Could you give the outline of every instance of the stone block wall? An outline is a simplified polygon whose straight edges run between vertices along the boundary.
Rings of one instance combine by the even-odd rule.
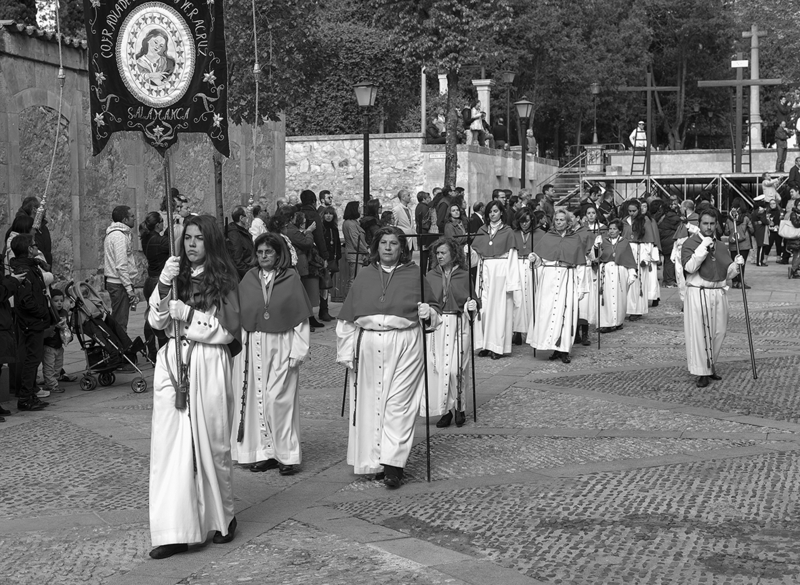
[[[347,201],[363,199],[363,135],[286,137],[285,169],[286,195],[299,195],[302,190],[311,188],[317,195],[322,190],[329,190],[334,197],[334,203],[340,218]],[[370,192],[375,197],[379,197],[385,209],[401,188],[408,188],[414,194],[425,187],[424,157],[420,151],[421,133],[374,135],[370,136]]]
[[[327,188],[334,196],[334,203],[340,216],[347,201],[362,199],[363,185],[363,135],[340,136],[303,136],[286,138],[286,194],[297,195],[305,188],[317,192]],[[423,145],[420,133],[370,135],[370,192],[382,201],[384,210],[394,204],[392,200],[401,188],[409,188],[414,196],[419,189],[431,192],[435,186],[443,186],[445,151],[443,145]],[[464,187],[469,205],[476,200],[489,201],[493,188],[509,188],[516,191],[520,188],[521,152],[505,151],[476,146],[458,145],[458,168],[457,185]],[[558,168],[558,162],[527,155],[526,187],[532,191],[538,189]],[[417,203],[412,195],[412,206]]]

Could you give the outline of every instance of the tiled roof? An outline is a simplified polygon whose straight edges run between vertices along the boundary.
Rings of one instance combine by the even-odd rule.
[[[20,34],[54,43],[58,43],[58,36],[55,32],[51,31],[42,30],[35,27],[7,20],[0,20],[0,28],[14,34]],[[82,49],[86,49],[87,45],[86,41],[72,37],[68,37],[61,35],[63,46],[68,46]]]

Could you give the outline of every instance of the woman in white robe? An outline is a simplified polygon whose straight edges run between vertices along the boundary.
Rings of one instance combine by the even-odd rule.
[[[371,243],[370,265],[360,270],[339,313],[337,327],[337,361],[349,368],[350,415],[347,460],[357,474],[373,474],[389,488],[400,487],[413,442],[415,421],[424,393],[424,362],[422,324],[428,321],[433,329],[440,323],[438,308],[429,285],[423,278],[424,295],[420,289],[420,274],[417,265],[412,261],[405,234],[398,227],[386,226],[377,231]]]
[[[497,200],[492,200],[486,205],[485,214],[490,223],[481,227],[473,241],[473,247],[479,256],[480,262],[477,283],[481,306],[480,333],[476,332],[476,348],[480,357],[490,356],[494,359],[500,359],[505,354],[511,354],[513,319],[513,308],[521,304],[521,288],[519,266],[513,231],[503,223],[505,209],[502,203]]]
[[[240,350],[239,335],[238,273],[227,254],[222,233],[213,216],[191,216],[184,225],[181,257],[171,257],[166,263],[159,278],[159,283],[149,300],[148,321],[153,328],[165,330],[170,340],[159,350],[154,375],[154,399],[152,423],[149,500],[151,540],[155,548],[149,553],[153,559],[162,559],[187,550],[188,544],[204,542],[209,531],[215,530],[214,543],[226,543],[233,539],[236,527],[232,481],[232,464],[230,450],[231,424],[233,414],[231,356]],[[177,367],[174,322],[180,334],[179,347],[188,382],[188,392],[175,392],[181,385],[182,372]],[[173,281],[177,283],[177,300],[169,300]],[[182,408],[175,401],[185,395]]]
[[[586,293],[581,273],[575,267],[586,263],[584,242],[580,235],[574,232],[569,225],[569,216],[565,210],[557,210],[554,215],[552,228],[537,245],[537,252],[529,257],[536,267],[536,289],[535,320],[531,323],[527,342],[535,349],[545,350],[553,349],[550,360],[560,359],[564,363],[570,363],[571,359],[570,354],[578,324],[578,302]]]
[[[600,275],[599,284],[600,290],[593,290],[591,295],[600,295],[599,320],[597,324],[600,333],[610,333],[623,327],[623,322],[626,317],[628,286],[635,279],[637,267],[628,241],[621,236],[623,225],[621,220],[613,219],[608,226],[608,233],[606,237],[596,236],[592,254],[595,259],[595,273]],[[593,296],[593,306],[597,306],[597,296]]]
[[[640,214],[641,206],[639,200],[631,199],[625,205],[628,215],[623,222],[623,236],[629,241],[633,255],[638,267],[638,272],[636,277],[628,290],[628,305],[627,309],[630,321],[636,321],[649,312],[649,303],[653,287],[651,280],[658,278],[656,265],[659,260],[659,254],[655,243],[658,237],[652,233],[652,229],[646,217]]]
[[[299,368],[310,352],[310,330],[309,319],[314,313],[297,271],[291,265],[291,256],[284,240],[278,234],[266,233],[256,238],[255,247],[258,266],[247,272],[239,285],[239,292],[244,350],[234,361],[233,387],[237,406],[231,437],[232,459],[241,464],[250,464],[250,471],[261,472],[277,468],[281,475],[292,475],[301,463],[299,396]]]
[[[465,390],[467,386],[469,367],[471,363],[470,314],[474,315],[478,304],[471,297],[469,274],[462,247],[452,238],[447,237],[438,239],[431,247],[438,264],[425,275],[432,289],[434,297],[442,309],[441,326],[427,336],[429,395],[429,411],[431,416],[444,415],[435,425],[439,428],[447,428],[451,423],[455,414],[456,427],[462,427],[466,419],[466,399]],[[426,416],[424,400],[420,405],[420,416]]]
[[[513,336],[512,341],[513,345],[523,345],[523,334],[527,335],[529,324],[533,317],[533,301],[534,297],[533,284],[533,271],[528,257],[534,251],[536,238],[540,239],[543,234],[542,230],[534,230],[534,223],[532,214],[526,207],[516,213],[513,221],[515,246],[517,254],[520,286],[519,303],[514,305],[513,310],[512,324]]]

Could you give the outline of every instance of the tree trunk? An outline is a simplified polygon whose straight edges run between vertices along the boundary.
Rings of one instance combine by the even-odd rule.
[[[448,87],[447,100],[447,114],[446,127],[447,125],[445,152],[445,167],[444,186],[456,186],[458,162],[457,158],[458,128],[461,123],[460,111],[454,102],[457,97],[459,75],[457,70],[451,68],[447,74]]]

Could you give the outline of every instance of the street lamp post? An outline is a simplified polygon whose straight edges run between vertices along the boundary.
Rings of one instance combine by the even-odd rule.
[[[593,108],[594,112],[593,117],[593,144],[598,144],[597,126],[596,123],[597,119],[596,112],[596,104],[597,96],[600,92],[600,84],[596,82],[593,82],[590,87],[593,98]]]
[[[369,196],[370,189],[369,176],[369,126],[368,109],[374,105],[377,92],[377,86],[374,82],[368,81],[363,81],[353,86],[358,104],[363,109],[364,125],[363,150],[363,166],[364,170],[363,179],[363,209],[365,209]]]
[[[530,116],[533,109],[533,103],[524,96],[514,104],[523,130],[522,137],[521,151],[522,155],[521,160],[521,176],[520,181],[522,190],[526,188],[526,159],[527,137],[527,127]]]
[[[502,77],[503,81],[506,85],[506,108],[507,112],[506,119],[506,149],[510,148],[510,87],[514,80],[515,76],[515,72],[507,70],[502,72]]]
[[[694,131],[694,135],[695,140],[694,149],[698,149],[698,141],[696,121],[698,116],[700,112],[700,105],[697,101],[693,105],[694,119],[692,124],[692,128]]]

